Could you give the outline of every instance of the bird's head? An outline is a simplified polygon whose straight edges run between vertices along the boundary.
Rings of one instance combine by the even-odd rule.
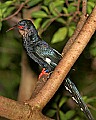
[[[17,27],[18,28],[20,33],[22,34],[20,35],[26,35],[29,31],[33,32],[34,30],[34,26],[32,22],[30,21],[32,20],[22,20],[18,22]]]
[[[37,31],[36,31],[35,27],[31,21],[32,20],[28,20],[24,19],[24,20],[19,21],[17,24],[8,30],[7,31],[14,29],[16,26],[18,28],[20,33],[22,34],[20,35],[25,35],[29,32],[31,32],[31,34],[36,34]]]
[[[22,20],[18,22],[17,25],[18,29],[21,30],[25,30],[23,31],[30,30],[32,26],[34,26],[32,22],[30,21],[32,20]]]

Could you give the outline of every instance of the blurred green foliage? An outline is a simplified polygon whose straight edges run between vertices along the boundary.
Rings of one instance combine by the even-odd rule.
[[[82,8],[82,4],[81,2],[79,8],[79,12],[77,15],[77,8],[78,2],[77,0],[73,1],[72,0],[68,0],[68,3],[66,2],[67,0],[29,0],[22,9],[15,17],[18,18],[18,16],[21,20],[23,18],[20,16],[25,16],[29,15],[30,16],[43,39],[47,41],[52,47],[56,48],[60,53],[66,42],[72,35],[75,29],[81,14],[82,14],[81,10]],[[20,38],[19,34],[15,31],[11,31],[7,33],[6,34],[6,30],[12,25],[8,23],[11,21],[12,23],[11,19],[4,21],[7,17],[11,15],[17,11],[22,3],[26,2],[26,0],[18,0],[20,1],[12,0],[2,0],[2,2],[0,2],[0,31],[1,29],[0,36],[0,94],[9,98],[16,99],[17,97],[21,74],[21,67],[20,65],[21,61],[22,45],[20,41],[21,38]],[[96,56],[96,35],[94,35],[86,48],[75,64],[74,66],[75,70],[75,72],[72,71],[71,76],[81,92],[82,93],[87,96],[83,96],[84,100],[89,106],[91,111],[95,118],[96,118],[96,92],[95,94],[96,86],[96,71],[91,68],[91,67],[93,60]],[[56,119],[65,120],[85,120],[85,119],[84,115],[76,105],[75,106],[73,101],[69,102],[70,101],[68,97],[69,96],[64,90],[64,86],[62,91],[62,85],[60,89],[58,92],[54,97],[51,102],[51,105],[46,106],[43,111],[45,115],[52,117]],[[96,3],[96,0],[88,0],[87,5],[87,13],[90,14]],[[31,11],[32,10],[31,14],[29,11]],[[27,14],[24,12],[27,11]],[[71,104],[73,104],[73,108]]]

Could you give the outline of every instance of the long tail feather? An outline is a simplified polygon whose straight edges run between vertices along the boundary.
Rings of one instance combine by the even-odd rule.
[[[69,91],[70,95],[71,93],[72,98],[79,106],[81,110],[82,111],[83,111],[86,116],[88,120],[94,120],[94,119],[90,111],[87,106],[84,102],[78,90],[73,82],[68,78],[66,78],[65,81],[64,85],[67,91]]]

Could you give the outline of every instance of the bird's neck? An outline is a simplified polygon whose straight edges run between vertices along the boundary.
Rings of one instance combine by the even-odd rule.
[[[34,26],[31,26],[31,27],[28,34],[30,34],[28,36],[30,37],[32,41],[31,42],[33,41],[33,43],[38,41],[39,40],[39,36],[37,31]]]
[[[34,35],[33,32],[30,31],[24,36],[23,37],[26,43],[27,41],[28,43],[31,42],[31,44],[34,43],[38,42],[40,38],[37,32],[34,32]]]
[[[31,40],[32,38],[33,43],[36,42],[40,41],[39,40],[39,38],[38,34],[32,34],[28,37],[30,37]]]

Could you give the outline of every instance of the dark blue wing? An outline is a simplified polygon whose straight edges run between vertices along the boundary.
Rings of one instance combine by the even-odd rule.
[[[48,71],[51,71],[52,69],[50,65],[45,61],[44,61],[40,55],[35,52],[37,51],[36,48],[38,48],[38,44],[32,45],[34,44],[30,44],[29,45],[28,40],[24,39],[24,43],[23,44],[29,57],[39,64],[41,66],[48,69]]]
[[[50,67],[54,69],[55,68],[62,57],[60,53],[54,49],[49,46],[45,41],[39,41],[34,47],[34,52],[36,56],[40,56],[38,57],[40,58],[48,64],[50,65]]]

